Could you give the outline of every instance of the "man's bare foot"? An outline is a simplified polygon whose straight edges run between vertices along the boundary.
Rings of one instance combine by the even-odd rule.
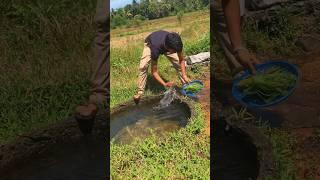
[[[93,128],[95,116],[96,116],[98,109],[97,105],[92,103],[88,103],[90,104],[78,106],[76,109],[75,116],[75,118],[78,123],[79,128],[84,135],[89,134],[91,133]]]
[[[142,92],[139,92],[133,96],[134,102],[137,104],[139,104],[142,94]]]
[[[96,104],[90,103],[90,104],[78,106],[76,109],[76,118],[83,119],[90,119],[94,118],[98,110],[98,108]]]

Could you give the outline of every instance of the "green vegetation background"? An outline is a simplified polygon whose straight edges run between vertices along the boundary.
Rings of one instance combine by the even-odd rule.
[[[124,26],[128,27],[142,23],[140,21],[156,19],[176,15],[180,16],[184,13],[196,11],[201,10],[208,9],[210,2],[209,0],[163,0],[159,1],[155,0],[140,0],[139,2],[136,0],[132,0],[132,3],[125,6],[125,7],[117,9],[111,9],[111,27],[112,29],[120,26]]]
[[[32,128],[62,120],[72,113],[75,107],[83,101],[84,101],[88,94],[90,73],[91,57],[90,53],[94,32],[93,18],[95,11],[96,2],[91,0],[61,0],[57,1],[53,0],[1,0],[0,5],[0,119],[0,144],[10,141],[20,134],[28,131]]]

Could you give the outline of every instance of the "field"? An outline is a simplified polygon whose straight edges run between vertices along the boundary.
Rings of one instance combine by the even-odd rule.
[[[209,136],[203,134],[204,124],[204,118],[203,111],[200,107],[199,103],[194,103],[195,109],[197,115],[193,118],[188,126],[161,139],[154,136],[134,143],[130,145],[123,145],[111,144],[111,176],[113,179],[152,178],[170,179],[181,178],[188,178],[209,179],[209,175],[210,171],[209,167],[210,161],[209,148],[210,144]],[[123,28],[112,30],[111,35],[111,108],[124,102],[131,101],[136,89],[139,62],[142,51],[144,39],[147,35],[153,31],[161,29],[179,32],[184,42],[184,51],[186,55],[190,55],[205,51],[209,51],[210,38],[209,33],[209,11],[200,11],[196,12],[184,14],[181,25],[175,16],[143,22],[139,27]],[[174,69],[165,57],[159,58],[159,72],[163,78],[173,80],[179,85],[179,82]],[[149,74],[145,96],[161,94],[165,89],[155,82]],[[188,75],[193,79],[200,78],[203,73],[208,72],[208,68],[201,68],[201,73],[194,73],[188,70]]]
[[[64,119],[72,113],[77,105],[86,100],[89,92],[89,85],[91,58],[90,50],[94,34],[93,18],[95,11],[95,1],[83,0],[75,2],[70,0],[65,0],[58,3],[52,0],[40,1],[29,0],[25,1],[16,0],[12,1],[5,0],[0,2],[0,82],[1,86],[0,91],[0,144],[5,143],[12,140],[16,137],[34,128],[47,125]]]

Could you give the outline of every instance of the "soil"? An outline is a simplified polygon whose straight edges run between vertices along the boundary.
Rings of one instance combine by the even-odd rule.
[[[205,129],[204,133],[209,136],[210,136],[210,75],[209,73],[205,73],[201,79],[202,83],[203,81],[204,86],[200,93],[198,95],[198,99],[202,107],[203,112],[204,110],[205,122]]]
[[[296,159],[295,159],[298,171],[297,175],[297,179],[307,179],[307,178],[316,180],[320,179],[320,153],[320,135],[319,131],[320,123],[320,106],[319,108],[320,100],[320,51],[314,52],[306,56],[302,56],[297,58],[297,63],[301,70],[302,78],[301,83],[304,87],[301,91],[297,92],[301,96],[300,100],[304,105],[314,109],[314,113],[305,114],[301,118],[302,121],[314,121],[314,123],[310,123],[309,128],[300,128],[291,130],[291,134],[295,137],[296,141],[295,149]]]
[[[295,157],[297,172],[297,179],[308,179],[316,180],[320,179],[320,163],[319,165],[320,159],[319,153],[320,151],[320,133],[319,129],[311,128],[302,128],[300,129],[292,130],[291,132],[292,136],[296,138],[297,143],[296,141],[295,151],[296,157]]]

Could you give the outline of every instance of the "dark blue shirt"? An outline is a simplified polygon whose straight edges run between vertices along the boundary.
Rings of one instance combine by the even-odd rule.
[[[160,54],[163,54],[169,51],[166,49],[165,48],[165,39],[169,32],[161,30],[151,33],[145,40],[145,43],[147,43],[151,50],[151,59],[154,60],[158,60]]]

